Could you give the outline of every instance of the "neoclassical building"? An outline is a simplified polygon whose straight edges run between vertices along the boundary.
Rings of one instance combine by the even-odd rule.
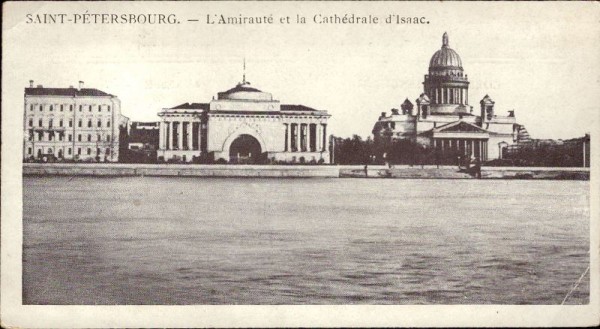
[[[60,88],[48,88],[41,85],[34,87],[34,83],[31,79],[29,88],[25,88],[24,95],[24,117],[23,128],[24,132],[23,151],[23,159],[28,160],[51,160],[55,158],[59,160],[114,162],[118,161],[119,153],[120,123],[124,118],[121,114],[121,105],[118,97],[94,88],[84,88],[84,84],[81,80],[78,87]]]
[[[463,68],[462,61],[457,52],[450,48],[448,34],[444,32],[441,49],[432,55],[429,65],[429,71],[424,78],[424,91],[415,101],[415,106],[407,99],[401,104],[400,109],[392,109],[390,116],[383,112],[374,126],[373,131],[375,139],[385,138],[398,139],[411,139],[423,145],[442,151],[451,151],[485,160],[500,158],[509,145],[517,143],[520,132],[525,131],[524,127],[516,123],[514,111],[510,111],[504,116],[496,114],[495,103],[490,96],[486,95],[481,100],[475,114],[469,102],[469,82]]]
[[[300,105],[286,105],[273,98],[271,94],[252,87],[244,78],[243,81],[227,91],[221,92],[208,103],[185,103],[174,107],[161,110],[158,115],[160,119],[158,159],[164,161],[175,161],[190,162],[196,159],[205,159],[218,162],[251,163],[272,161],[329,163],[327,121],[330,116],[327,112]]]

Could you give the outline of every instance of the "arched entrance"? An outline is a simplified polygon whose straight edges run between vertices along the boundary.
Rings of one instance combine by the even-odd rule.
[[[231,144],[229,148],[229,157],[231,162],[236,163],[256,163],[262,153],[261,145],[258,140],[254,137],[250,135],[246,134],[242,134],[235,139]]]

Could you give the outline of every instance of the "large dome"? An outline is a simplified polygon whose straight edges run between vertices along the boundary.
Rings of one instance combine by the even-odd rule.
[[[249,82],[245,81],[244,77],[244,81],[239,83],[235,87],[223,92],[218,92],[218,99],[223,100],[223,99],[234,100],[241,100],[264,101],[272,101],[272,95],[269,93],[263,92],[258,89],[251,87]]]
[[[449,68],[447,67],[462,68],[462,62],[459,55],[452,49],[448,45],[448,37],[447,33],[444,33],[443,38],[443,44],[441,49],[434,53],[430,61],[430,68]]]

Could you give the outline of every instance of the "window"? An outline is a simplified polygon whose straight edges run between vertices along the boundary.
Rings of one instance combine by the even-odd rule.
[[[53,105],[50,105],[49,111],[53,111]]]
[[[92,138],[91,134],[88,134],[87,139],[88,142],[91,142],[91,136]]]
[[[81,148],[78,148],[77,150],[77,154],[80,155],[81,155]]]
[[[92,120],[90,120],[92,119],[88,120],[88,125],[87,125],[90,129],[92,126]]]
[[[110,112],[111,108],[110,106],[107,106],[107,111]]]
[[[69,111],[72,112],[73,110],[73,105],[71,105],[73,104],[69,105]]]
[[[48,137],[49,137],[48,140],[51,141],[52,141],[54,137],[54,133],[53,132],[49,132]]]
[[[98,105],[98,112],[102,112],[101,111],[102,106],[100,105]]]
[[[72,136],[70,133],[68,136],[68,141],[71,142],[72,140]]]
[[[81,118],[78,122],[78,127],[82,127],[82,121]]]
[[[82,105],[79,105],[79,112],[82,112]]]
[[[106,136],[106,141],[109,142],[111,141],[111,136],[109,135]]]
[[[102,140],[101,135],[102,134],[98,134],[97,137],[97,141],[101,141]]]
[[[70,148],[67,149],[67,154],[70,155],[71,155],[72,151],[72,149]]]
[[[62,113],[64,109],[64,105],[62,103],[60,106],[60,110]]]
[[[38,141],[42,141],[44,136],[43,132],[39,132],[38,135]]]
[[[91,155],[91,148],[87,148],[87,155]]]
[[[98,120],[97,125],[99,127],[101,127],[102,126],[101,121],[102,120]]]
[[[78,141],[81,142],[82,140],[82,136],[80,133],[78,136]]]
[[[108,148],[106,148],[105,154],[107,155],[105,156],[109,156],[110,154],[110,149]]]
[[[69,121],[69,127],[72,127],[73,126],[73,122],[71,118]]]
[[[39,106],[40,112],[43,111],[43,104],[40,104],[40,108]]]
[[[49,119],[49,128],[52,128],[53,124],[53,119]]]
[[[93,111],[92,110],[92,105],[89,105],[89,112]]]
[[[31,155],[32,153],[32,148],[28,148],[28,154]]]
[[[97,150],[96,154],[99,155],[101,154],[101,150],[102,149],[98,148],[97,148],[96,152]]]
[[[32,127],[33,125],[33,119],[29,119],[28,124],[29,127]]]
[[[109,129],[111,125],[111,124],[110,120],[108,120],[107,123],[106,127],[107,126]]]
[[[63,135],[62,133],[59,133],[58,137],[59,135],[59,141],[63,141],[64,136]]]
[[[43,125],[43,120],[41,119],[39,119],[38,124],[39,127],[42,127]]]
[[[32,103],[30,106],[30,111],[34,111],[34,107]]]
[[[63,120],[60,120],[59,123],[59,127],[63,127]]]

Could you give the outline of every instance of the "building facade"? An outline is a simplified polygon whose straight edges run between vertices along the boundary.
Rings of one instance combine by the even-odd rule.
[[[424,91],[415,101],[414,105],[407,98],[403,103],[400,110],[392,109],[390,116],[383,112],[374,126],[373,131],[375,139],[410,139],[441,152],[452,152],[487,160],[501,158],[508,147],[518,142],[519,133],[525,128],[517,123],[513,110],[504,116],[498,114],[493,99],[487,95],[481,99],[477,111],[469,102],[469,82],[462,65],[462,61],[457,52],[450,48],[448,34],[444,33],[442,40],[442,47],[431,57],[428,74],[424,76]]]
[[[199,159],[209,161],[236,163],[264,163],[268,162],[307,163],[328,163],[330,158],[327,141],[327,121],[330,116],[327,112],[300,105],[285,105],[274,99],[271,94],[252,87],[243,77],[243,81],[227,91],[221,92],[208,103],[186,103],[160,111],[159,147],[158,156],[159,161],[174,161],[189,162]]]
[[[120,100],[115,96],[94,88],[84,88],[84,83],[80,80],[78,88],[46,88],[39,84],[36,88],[31,80],[29,88],[25,88],[24,101],[24,120],[23,125],[24,131],[23,152],[25,160],[44,161],[84,161],[117,162],[119,155],[119,125],[121,121]]]

